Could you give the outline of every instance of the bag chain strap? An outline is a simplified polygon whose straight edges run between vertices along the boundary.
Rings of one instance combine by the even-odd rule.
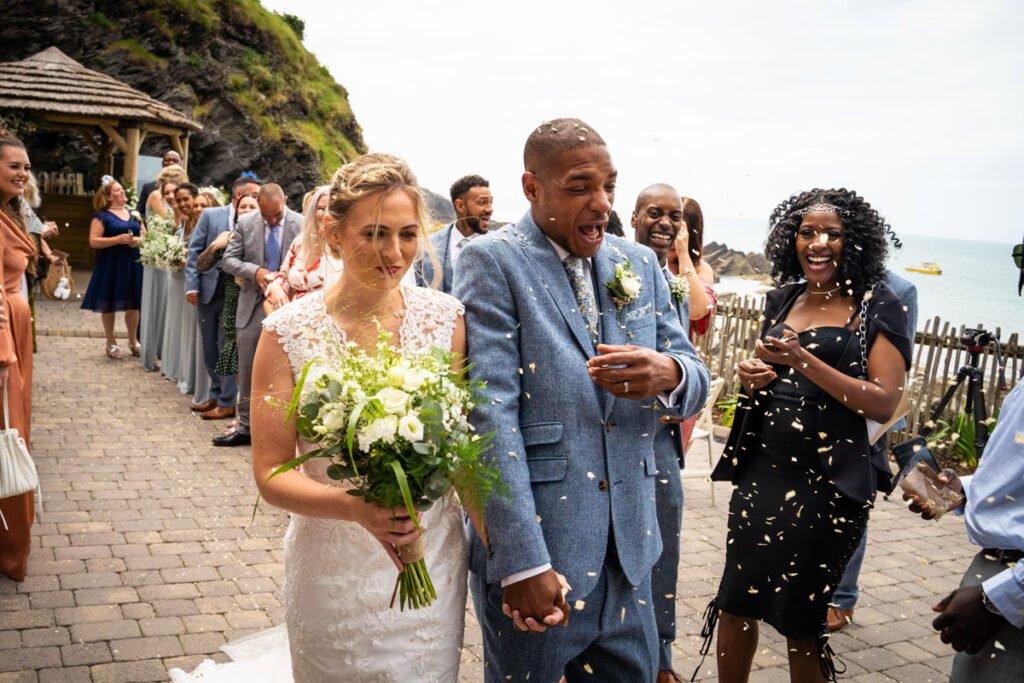
[[[867,357],[866,346],[866,328],[867,306],[867,297],[861,299],[860,320],[858,326],[858,330],[862,376],[863,379],[868,379]]]

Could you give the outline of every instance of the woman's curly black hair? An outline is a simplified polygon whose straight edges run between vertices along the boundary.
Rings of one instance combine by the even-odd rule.
[[[839,265],[839,281],[858,300],[878,282],[886,278],[886,261],[889,236],[893,237],[894,246],[901,247],[891,228],[872,206],[856,193],[843,188],[835,189],[816,188],[790,197],[775,208],[769,220],[770,229],[764,254],[772,264],[771,275],[774,283],[778,286],[804,279],[804,274],[796,252],[795,237],[807,209],[816,204],[829,204],[837,207],[844,232],[843,250]]]

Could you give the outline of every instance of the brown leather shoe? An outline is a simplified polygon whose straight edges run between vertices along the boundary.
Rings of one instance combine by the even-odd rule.
[[[827,625],[829,632],[838,632],[844,628],[853,621],[854,609],[845,610],[834,606],[829,606],[827,614]]]
[[[233,407],[217,406],[212,409],[200,414],[203,420],[217,420],[230,418],[235,416],[235,410]]]
[[[216,400],[212,399],[200,404],[193,403],[190,405],[190,409],[195,412],[203,413],[211,410],[217,406]]]

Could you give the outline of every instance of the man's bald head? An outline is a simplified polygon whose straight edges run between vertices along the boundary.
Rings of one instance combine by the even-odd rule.
[[[273,183],[268,183],[261,186],[258,192],[257,197],[258,201],[262,202],[265,200],[283,200],[285,197],[284,192],[280,185]]]
[[[670,193],[680,197],[679,193],[671,185],[664,183],[655,183],[644,188],[638,195],[633,213],[639,212],[646,201],[652,196],[664,193]]]
[[[559,118],[543,123],[534,130],[527,139],[524,150],[524,162],[525,170],[534,174],[543,173],[551,163],[556,162],[565,151],[596,146],[606,146],[605,141],[594,129],[580,119],[570,118]]]

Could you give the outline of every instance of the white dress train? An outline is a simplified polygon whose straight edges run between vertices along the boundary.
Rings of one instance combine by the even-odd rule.
[[[453,496],[438,501],[424,515],[426,562],[439,597],[429,608],[402,611],[388,607],[396,582],[396,569],[375,538],[356,523],[312,518],[293,514],[285,538],[285,584],[283,592],[288,634],[280,626],[236,641],[223,648],[235,661],[218,665],[208,660],[190,674],[175,669],[171,672],[174,683],[193,681],[233,683],[266,681],[304,683],[331,681],[453,683],[457,682],[463,638],[467,585],[467,543],[461,510]],[[268,315],[264,327],[278,335],[296,378],[310,358],[330,356],[342,347],[343,334],[326,311],[323,292],[314,292]],[[434,290],[415,287],[402,287],[407,309],[400,333],[401,348],[410,351],[450,347],[456,317],[463,309],[456,299]],[[301,469],[305,475],[331,487],[339,485],[325,475],[327,461],[311,460]],[[290,649],[291,677],[281,677],[289,665],[285,645]],[[310,447],[300,441],[299,449]]]

